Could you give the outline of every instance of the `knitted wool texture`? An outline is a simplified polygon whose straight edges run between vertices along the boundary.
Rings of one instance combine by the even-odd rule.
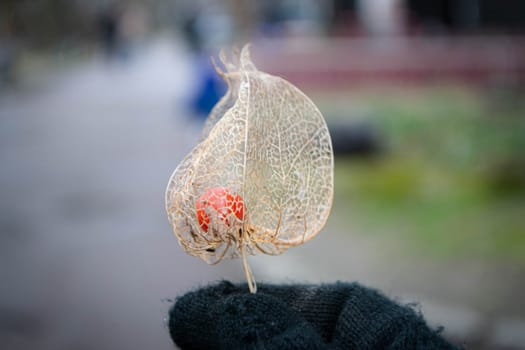
[[[411,308],[397,304],[373,289],[366,288],[356,283],[340,283],[321,285],[275,285],[259,284],[257,294],[250,294],[246,285],[235,285],[229,282],[222,282],[186,294],[178,299],[170,311],[169,328],[171,336],[176,345],[185,350],[214,349],[343,349],[373,350],[378,349],[400,350],[421,349],[438,349],[443,350],[462,349],[449,343],[440,336],[437,331],[431,330],[421,316]]]

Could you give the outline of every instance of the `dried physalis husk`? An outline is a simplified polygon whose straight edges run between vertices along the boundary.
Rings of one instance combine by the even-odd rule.
[[[297,88],[285,80],[257,70],[249,57],[249,49],[247,45],[229,61],[222,51],[220,57],[225,69],[215,68],[228,85],[228,91],[211,112],[198,145],[183,159],[170,178],[166,193],[166,207],[170,223],[181,245],[186,252],[213,264],[224,258],[242,257],[251,293],[256,291],[255,281],[246,261],[246,256],[261,253],[276,255],[281,253],[291,246],[299,245],[313,238],[324,226],[331,208],[333,196],[333,155],[330,136],[323,116],[311,100]]]

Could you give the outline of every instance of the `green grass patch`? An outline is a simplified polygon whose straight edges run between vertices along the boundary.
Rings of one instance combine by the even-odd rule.
[[[525,103],[512,100],[512,108],[499,102],[502,93],[495,97],[487,92],[451,88],[427,89],[409,91],[382,91],[352,92],[350,98],[343,99],[344,94],[322,96],[320,106],[328,119],[352,119],[355,115],[364,116],[383,136],[387,146],[385,153],[372,159],[336,158],[336,192],[334,213],[350,219],[366,234],[385,235],[401,242],[415,252],[443,257],[460,256],[525,262]]]

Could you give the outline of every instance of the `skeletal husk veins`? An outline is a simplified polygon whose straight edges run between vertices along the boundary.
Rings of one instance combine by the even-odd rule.
[[[284,79],[259,71],[250,60],[249,47],[246,46],[229,61],[222,51],[220,57],[224,70],[216,67],[217,71],[227,83],[229,88],[226,94],[213,109],[206,123],[199,143],[182,161],[171,176],[166,193],[166,208],[171,225],[181,245],[186,252],[213,264],[224,258],[242,257],[251,291],[255,292],[255,283],[246,262],[246,256],[261,253],[276,255],[284,252],[287,248],[301,244],[313,238],[323,227],[330,212],[333,196],[333,156],[330,136],[323,117],[312,101],[298,89]],[[199,209],[205,211],[208,224],[204,226],[197,214],[197,203],[209,189],[222,189],[242,203],[242,216],[227,207],[221,208],[216,204]]]

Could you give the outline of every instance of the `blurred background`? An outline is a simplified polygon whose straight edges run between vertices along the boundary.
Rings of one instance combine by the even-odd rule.
[[[153,0],[144,1],[2,0],[0,12],[0,349],[173,349],[164,320],[173,297],[217,279],[244,280],[240,261],[226,261],[214,267],[184,253],[172,234],[164,209],[164,190],[171,172],[195,143],[206,115],[226,89],[211,67],[209,57],[224,48],[251,42],[253,59],[260,69],[286,78],[308,94],[321,109],[331,129],[335,153],[335,199],[328,225],[315,239],[278,257],[260,256],[250,259],[257,281],[278,282],[359,281],[403,302],[415,302],[433,327],[445,326],[445,336],[472,349],[525,349],[525,44],[525,2],[518,0],[273,0],[269,1]]]

